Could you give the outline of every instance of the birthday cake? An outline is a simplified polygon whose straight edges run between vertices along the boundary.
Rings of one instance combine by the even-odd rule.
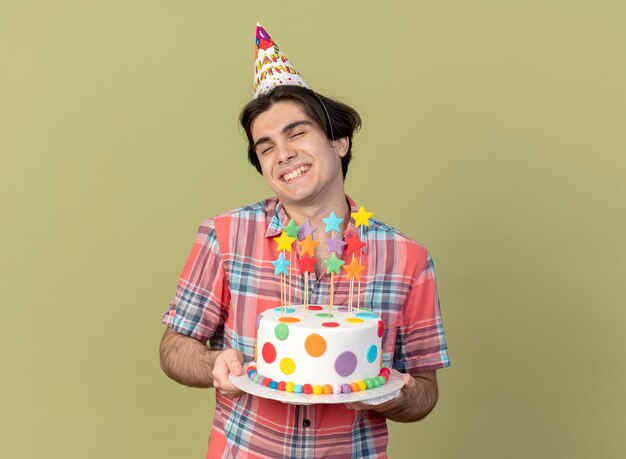
[[[332,213],[324,219],[327,250],[329,256],[323,259],[329,279],[330,289],[328,306],[309,305],[309,274],[315,275],[316,247],[320,244],[311,237],[315,229],[307,220],[301,228],[291,219],[279,236],[274,238],[277,245],[278,258],[272,262],[275,276],[280,276],[280,306],[266,310],[257,317],[257,340],[254,361],[246,367],[248,377],[254,382],[275,390],[316,395],[350,393],[380,387],[389,379],[390,370],[382,367],[382,338],[385,324],[375,312],[353,306],[355,281],[360,291],[361,273],[365,268],[361,263],[361,253],[366,243],[359,234],[354,233],[340,237],[342,219]],[[297,275],[304,276],[304,305],[291,305],[288,292],[291,287],[292,263],[294,242],[299,247],[295,261]],[[348,306],[334,306],[334,286],[337,281],[349,283]],[[369,218],[373,215],[361,206],[359,211],[351,214],[357,228],[369,225]],[[290,253],[288,260],[284,253]]]
[[[389,370],[381,367],[382,358],[381,341],[383,333],[383,324],[378,315],[365,309],[341,307],[335,308],[329,313],[328,307],[311,305],[306,308],[302,306],[279,307],[265,311],[257,317],[257,361],[247,367],[248,377],[255,382],[273,389],[290,392],[310,394],[333,394],[348,393],[378,387],[384,384],[389,376]]]

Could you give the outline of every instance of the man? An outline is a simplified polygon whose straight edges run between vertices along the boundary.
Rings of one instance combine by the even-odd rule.
[[[284,57],[262,28],[257,27],[257,97],[244,108],[240,117],[249,141],[248,157],[275,194],[273,198],[213,217],[201,225],[194,247],[179,280],[176,295],[162,321],[168,326],[161,344],[162,369],[174,380],[192,387],[216,387],[216,412],[206,457],[386,457],[387,437],[386,419],[404,422],[420,420],[432,410],[437,400],[436,370],[449,365],[431,259],[425,249],[390,227],[372,218],[363,236],[367,241],[368,261],[359,302],[380,315],[386,327],[383,337],[383,363],[403,373],[404,386],[397,398],[379,405],[361,403],[326,405],[291,405],[246,394],[231,384],[227,375],[242,375],[244,363],[254,359],[255,317],[266,309],[280,304],[280,281],[273,273],[272,259],[276,256],[274,239],[291,218],[296,224],[323,227],[322,218],[333,212],[342,220],[342,233],[355,229],[349,218],[358,208],[344,192],[344,180],[351,159],[352,135],[360,126],[360,118],[352,108],[312,92],[294,69]],[[326,304],[330,277],[319,263],[311,283],[311,303]],[[335,288],[336,304],[347,304],[347,282],[337,282]],[[320,244],[315,251],[320,261],[326,248],[322,230],[312,234]],[[303,302],[294,289],[293,304]]]

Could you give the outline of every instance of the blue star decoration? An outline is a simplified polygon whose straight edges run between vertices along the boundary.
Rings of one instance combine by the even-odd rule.
[[[277,276],[280,274],[284,274],[287,275],[288,273],[287,268],[291,263],[291,261],[286,260],[282,251],[274,262],[273,260],[272,263],[275,267],[274,275]]]
[[[329,217],[323,218],[322,219],[323,221],[326,225],[325,231],[327,232],[334,231],[340,232],[340,223],[344,220],[337,217],[334,211],[332,211]]]

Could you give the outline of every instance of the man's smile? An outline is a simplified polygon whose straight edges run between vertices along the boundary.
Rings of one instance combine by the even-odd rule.
[[[301,176],[310,170],[311,165],[310,167],[309,163],[304,165],[298,166],[294,169],[289,170],[285,173],[281,174],[281,179],[285,182],[289,182]]]

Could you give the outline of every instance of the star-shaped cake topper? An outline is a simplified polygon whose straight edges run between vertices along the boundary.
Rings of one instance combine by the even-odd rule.
[[[287,232],[283,231],[279,237],[273,237],[274,241],[276,241],[277,245],[277,251],[280,252],[284,250],[291,252],[293,243],[296,238],[288,236]]]
[[[366,246],[365,242],[361,241],[356,232],[352,232],[346,236],[345,241],[347,245],[346,250],[345,248],[347,254],[353,254],[357,256],[361,254],[362,248]]]
[[[334,211],[333,210],[329,216],[330,217],[322,218],[322,219],[325,224],[326,224],[325,231],[326,232],[335,231],[340,232],[340,225],[343,220],[337,217]]]
[[[336,234],[331,238],[325,239],[326,245],[327,243],[328,252],[336,252],[340,257],[343,253],[344,247],[347,244]]]
[[[316,247],[320,244],[320,242],[312,240],[311,236],[307,235],[305,239],[301,241],[297,241],[297,243],[300,247],[301,254],[309,254],[312,258],[315,254],[314,251]]]
[[[344,265],[343,268],[346,272],[346,279],[349,280],[353,277],[358,281],[360,281],[361,272],[366,268],[358,262],[356,258],[353,258],[350,264]]]
[[[286,232],[289,237],[295,238],[294,239],[298,237],[298,233],[301,227],[296,225],[293,219],[290,219],[288,225],[284,227],[285,234]]]
[[[284,254],[282,251],[274,262],[273,260],[272,263],[275,267],[274,275],[277,276],[280,274],[283,274],[288,275],[287,267],[292,263],[290,261],[285,259]]]
[[[300,276],[306,272],[315,273],[315,264],[318,259],[311,257],[308,253],[304,253],[304,255],[297,260],[297,264],[299,269]]]
[[[333,272],[337,274],[340,274],[340,270],[341,266],[345,264],[345,262],[337,257],[337,255],[334,251],[331,256],[331,257],[328,258],[323,260],[326,265],[327,269],[327,274],[331,274],[329,273]]]
[[[355,222],[355,226],[358,227],[362,225],[369,227],[369,219],[373,216],[373,212],[367,212],[362,205],[356,213],[350,213]]]
[[[306,238],[306,236],[310,236],[312,238],[313,231],[314,232],[318,228],[313,227],[311,224],[309,219],[306,219],[305,223],[300,227],[299,234],[299,239],[302,240]]]

